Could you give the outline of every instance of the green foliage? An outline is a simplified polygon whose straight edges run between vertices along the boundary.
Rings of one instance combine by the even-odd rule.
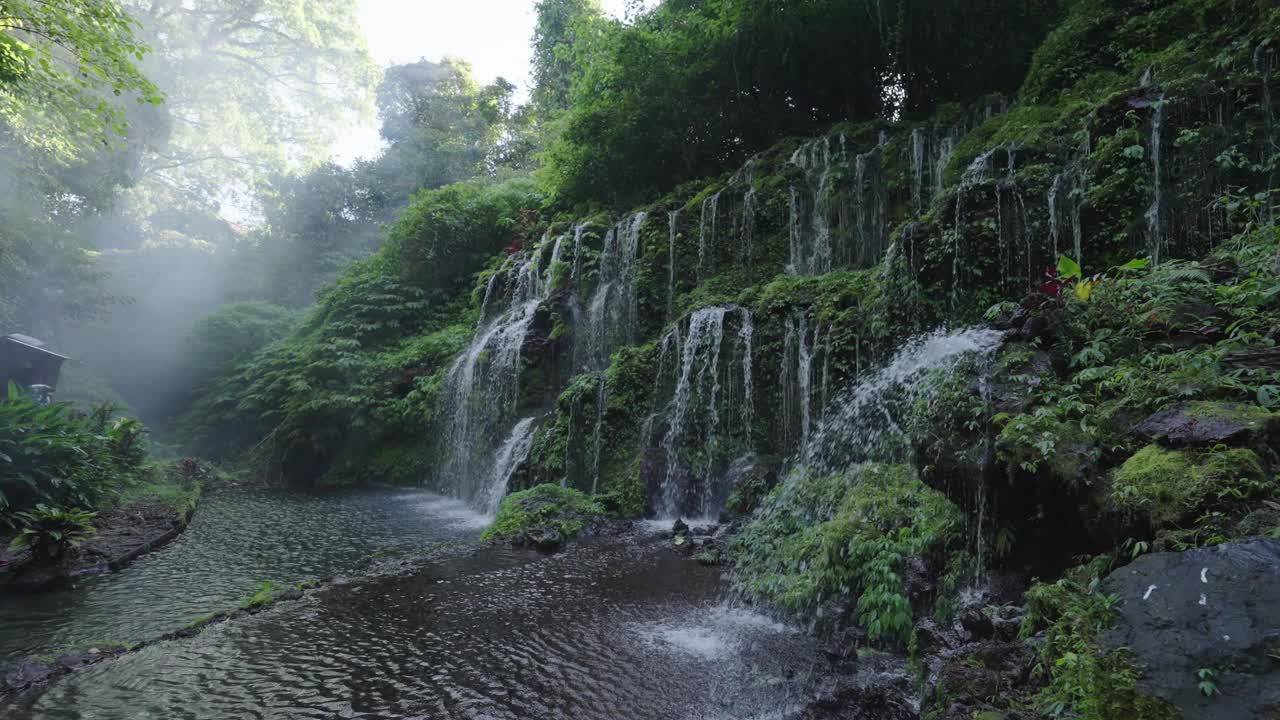
[[[100,406],[89,416],[76,412],[66,403],[41,405],[11,383],[6,401],[0,403],[0,511],[29,507],[38,503],[92,507],[109,498],[138,473],[146,456],[144,440],[145,428],[135,420],[127,418],[113,419],[110,407]]]
[[[115,96],[136,96],[140,102],[160,103],[162,94],[137,68],[148,48],[135,34],[137,24],[115,0],[6,0],[0,22],[0,124],[5,134],[59,162],[71,161],[100,143],[111,141],[110,133],[125,134],[125,112],[114,101]]]
[[[602,504],[585,493],[556,485],[544,484],[526,490],[514,493],[505,498],[494,521],[482,533],[482,540],[508,539],[535,528],[548,528],[556,531],[565,541],[576,537],[585,529],[587,520],[604,516],[607,512]]]
[[[239,610],[255,610],[265,608],[290,595],[320,586],[317,580],[307,579],[291,585],[271,580],[265,581],[259,585],[249,594],[243,597],[238,604]],[[190,626],[197,626],[201,624],[199,619]],[[204,618],[218,617],[216,614]]]
[[[221,306],[214,312],[198,321],[191,333],[189,345],[190,360],[189,364],[196,373],[194,384],[215,377],[237,363],[247,360],[260,349],[285,336],[296,319],[294,313],[286,308],[261,301],[242,301]]]
[[[747,593],[792,613],[808,615],[825,603],[851,597],[857,598],[857,618],[873,640],[906,642],[914,619],[900,573],[903,561],[914,556],[937,561],[963,546],[965,523],[963,514],[942,495],[923,485],[907,466],[866,465],[845,475],[814,477],[797,472],[775,489],[732,543],[731,551],[737,570],[736,583]]]
[[[564,31],[565,2],[542,2],[540,43],[535,66],[550,95],[564,94],[565,76],[573,77],[567,95],[570,105],[556,123],[554,140],[547,154],[551,181],[562,196],[571,199],[635,200],[644,193],[667,189],[685,179],[716,174],[789,133],[809,132],[841,120],[873,120],[900,112],[925,112],[946,101],[969,101],[993,91],[1010,91],[1019,83],[1032,51],[1057,13],[1058,2],[997,2],[976,14],[965,3],[934,3],[926,10],[904,2],[824,0],[796,5],[778,2],[738,3],[719,0],[703,3],[662,3],[626,24],[581,11]]]
[[[1096,563],[1094,567],[1082,567],[1055,583],[1034,585],[1026,594],[1027,613],[1021,631],[1025,638],[1042,631],[1044,640],[1038,644],[1040,661],[1035,670],[1049,681],[1037,698],[1039,709],[1052,717],[1129,718],[1136,720],[1171,720],[1179,716],[1176,710],[1161,701],[1142,695],[1135,690],[1140,673],[1123,650],[1104,651],[1100,644],[1100,636],[1112,624],[1118,597],[1096,591],[1097,575],[1088,581],[1088,572],[1107,569]],[[1107,558],[1099,558],[1107,566]]]
[[[67,550],[77,546],[97,533],[92,521],[96,514],[79,508],[68,509],[54,508],[39,503],[33,510],[14,513],[22,528],[9,544],[9,552],[17,552],[29,549],[33,557],[42,562],[57,562],[64,558]]]

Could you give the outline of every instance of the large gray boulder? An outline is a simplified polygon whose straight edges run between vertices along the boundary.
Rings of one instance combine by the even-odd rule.
[[[1179,553],[1149,554],[1116,571],[1102,583],[1102,591],[1120,596],[1118,623],[1103,641],[1110,648],[1130,648],[1145,671],[1138,690],[1171,703],[1189,719],[1203,720],[1257,718],[1280,718],[1280,540],[1257,539]],[[1209,669],[1217,692],[1208,697],[1200,688],[1199,670]]]

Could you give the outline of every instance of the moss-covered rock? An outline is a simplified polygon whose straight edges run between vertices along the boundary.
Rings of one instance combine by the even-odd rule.
[[[582,534],[590,524],[603,518],[606,513],[605,506],[590,496],[574,489],[548,484],[544,484],[509,495],[504,501],[494,521],[482,534],[482,540],[496,540],[548,549],[552,549]]]
[[[811,476],[798,471],[776,488],[733,542],[730,551],[738,569],[735,581],[744,592],[798,615],[808,615],[825,603],[841,603],[856,597],[855,618],[873,640],[905,641],[911,629],[913,612],[901,565],[908,558],[926,558],[943,567],[950,552],[963,547],[966,524],[963,514],[941,494],[925,486],[909,467],[900,465],[866,465],[845,475]]]
[[[1109,495],[1111,502],[1122,512],[1144,516],[1155,529],[1175,527],[1213,508],[1239,500],[1267,493],[1274,487],[1257,453],[1249,449],[1219,449],[1200,455],[1190,451],[1169,449],[1150,444],[1136,453],[1114,472]]]
[[[1145,419],[1134,428],[1136,433],[1171,447],[1208,446],[1223,443],[1238,445],[1264,443],[1280,435],[1280,414],[1270,412],[1256,405],[1234,402],[1192,401],[1178,404],[1160,411]]]

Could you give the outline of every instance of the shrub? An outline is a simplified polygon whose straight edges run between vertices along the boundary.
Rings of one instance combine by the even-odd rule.
[[[56,563],[64,558],[67,550],[80,544],[97,533],[92,521],[97,514],[77,508],[69,509],[53,508],[39,503],[33,510],[15,514],[24,527],[10,543],[9,550],[15,552],[28,549],[36,560]]]
[[[797,473],[773,491],[730,548],[738,569],[737,584],[749,594],[795,614],[809,615],[822,603],[855,596],[857,603],[857,618],[872,640],[906,640],[912,625],[912,611],[900,572],[903,561],[912,557],[942,558],[963,546],[965,522],[962,513],[941,494],[923,484],[906,465],[866,465],[845,475],[815,476]]]
[[[114,407],[98,406],[88,416],[75,412],[68,402],[42,406],[11,382],[6,400],[0,403],[0,510],[29,508],[38,503],[65,506],[93,507],[114,494],[119,487],[132,479],[146,459],[146,449],[143,440],[146,430],[138,421],[128,418],[112,419]]]

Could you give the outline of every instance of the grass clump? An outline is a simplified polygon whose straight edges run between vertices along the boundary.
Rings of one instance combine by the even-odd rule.
[[[962,512],[941,494],[923,484],[908,466],[873,464],[843,475],[819,476],[796,474],[773,491],[730,547],[741,589],[792,614],[809,614],[824,602],[852,596],[857,598],[857,619],[872,640],[906,642],[914,617],[901,573],[902,561],[915,556],[944,561],[948,554],[963,547],[966,523]]]
[[[513,538],[538,527],[553,530],[566,540],[576,537],[585,529],[587,520],[606,515],[606,509],[602,504],[589,495],[580,491],[551,484],[544,484],[510,495],[504,500],[494,522],[482,533],[481,540]]]

